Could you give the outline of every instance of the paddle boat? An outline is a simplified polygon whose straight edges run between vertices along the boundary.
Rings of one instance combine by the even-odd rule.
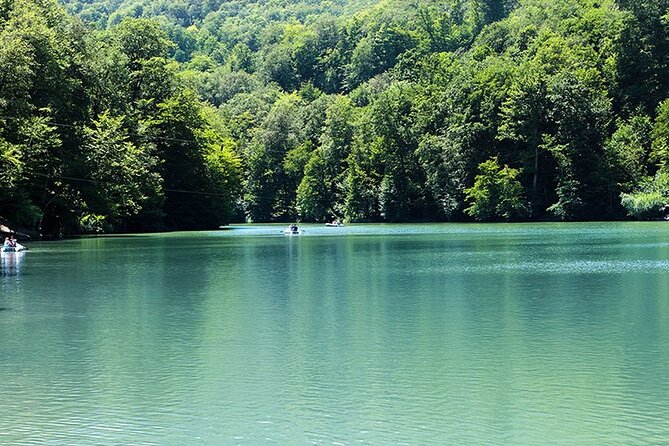
[[[29,249],[24,246],[19,244],[18,243],[16,247],[2,247],[2,252],[24,252],[28,250]]]
[[[299,229],[297,225],[296,224],[292,224],[282,232],[286,235],[301,235],[303,231]]]
[[[29,249],[23,245],[19,243],[14,241],[13,245],[9,245],[6,241],[3,245],[1,249],[2,252],[19,252],[26,251]]]

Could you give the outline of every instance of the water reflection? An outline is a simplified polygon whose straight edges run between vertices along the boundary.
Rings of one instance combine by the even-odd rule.
[[[171,234],[138,238],[101,238],[65,241],[32,251],[20,278],[0,280],[0,321],[0,410],[3,416],[1,444],[325,444],[663,444],[669,436],[669,303],[669,245],[665,241],[666,225],[568,225],[462,226],[410,226],[402,234],[372,227],[346,228],[371,235],[316,236],[310,227],[303,238],[229,231],[225,234]],[[2,276],[19,276],[25,256],[2,257]]]
[[[25,252],[2,252],[0,255],[0,276],[7,277],[16,276],[20,276],[25,257]]]

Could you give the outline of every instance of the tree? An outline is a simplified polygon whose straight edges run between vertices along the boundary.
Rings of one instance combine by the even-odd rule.
[[[557,201],[547,209],[562,219],[581,219],[591,217],[600,218],[606,214],[607,201],[601,199],[606,183],[602,177],[602,156],[606,123],[609,119],[611,103],[605,92],[599,88],[596,77],[586,71],[562,72],[552,77],[548,86],[547,95],[550,101],[549,117],[555,128],[550,134],[544,135],[542,147],[552,155],[558,167],[556,182]]]
[[[630,216],[634,216],[638,219],[656,219],[661,217],[662,213],[662,209],[669,201],[669,174],[665,172],[659,172],[656,176],[648,179],[640,185],[640,189],[633,193],[625,193],[621,194],[621,201],[622,205]]]
[[[547,116],[550,105],[546,103],[546,85],[539,68],[533,65],[520,67],[519,77],[510,89],[508,96],[502,107],[502,122],[498,130],[498,139],[508,139],[522,146],[521,151],[521,159],[527,160],[525,169],[532,173],[532,203],[535,211],[540,211],[542,203],[542,194],[539,187],[540,180],[541,150],[543,135],[550,130],[550,124]]]
[[[268,52],[263,58],[259,70],[262,74],[266,82],[275,82],[285,90],[283,91],[292,92],[299,86],[299,78],[296,63],[291,50],[287,45],[277,45]]]
[[[381,24],[379,29],[360,39],[352,53],[348,77],[349,86],[354,87],[376,75],[394,66],[397,61],[398,56],[411,47],[414,43],[408,33],[401,29],[390,26],[385,24]]]
[[[669,99],[665,99],[658,107],[657,114],[653,127],[651,136],[652,138],[652,150],[650,155],[650,159],[657,164],[658,168],[669,173]]]
[[[311,157],[304,170],[304,175],[297,190],[297,201],[296,205],[298,214],[301,218],[314,221],[323,221],[328,219],[331,215],[332,203],[331,189],[332,189],[331,179],[327,177],[327,166],[320,150],[312,152]]]
[[[648,116],[642,114],[633,116],[627,121],[620,121],[616,130],[604,147],[604,161],[607,165],[606,169],[609,173],[611,181],[615,184],[620,192],[628,193],[636,188],[640,182],[649,175],[649,171],[651,151],[651,140],[652,122]]]
[[[304,170],[304,176],[297,191],[297,205],[299,214],[304,218],[322,221],[340,213],[343,203],[346,162],[352,146],[354,134],[354,110],[349,99],[341,96],[335,96],[327,108],[320,138],[320,147],[312,155]]]
[[[629,215],[641,219],[659,218],[661,208],[669,203],[669,100],[664,100],[658,108],[656,118],[650,135],[652,139],[650,158],[656,165],[654,166],[657,171],[654,176],[636,174],[634,186],[629,188],[633,190],[623,190],[621,197],[621,203]],[[646,133],[641,135],[648,137],[648,119],[643,121]],[[645,150],[647,148],[647,141],[643,140]],[[634,134],[635,139],[640,135]]]
[[[386,219],[392,221],[405,221],[415,218],[420,218],[424,196],[423,191],[424,177],[416,158],[417,142],[412,127],[410,119],[414,91],[409,84],[398,82],[376,98],[375,102],[370,106],[370,115],[375,134],[377,138],[378,150],[383,153],[384,165],[379,200]]]
[[[516,1],[514,0],[481,0],[479,8],[480,6],[484,19],[483,18],[484,24],[492,23],[503,19],[515,5]]]
[[[417,153],[420,164],[426,175],[426,183],[438,208],[437,217],[450,219],[460,207],[464,189],[465,168],[462,156],[453,140],[445,137],[427,135],[421,140]]]
[[[211,191],[210,200],[210,206],[216,222],[220,225],[227,224],[235,218],[240,218],[240,201],[242,189],[242,161],[236,151],[236,145],[233,139],[222,134],[222,132],[212,129],[207,132],[209,135],[205,152],[207,189]]]
[[[384,156],[379,139],[375,134],[371,113],[369,108],[361,110],[356,120],[356,129],[352,143],[351,151],[346,161],[347,167],[343,184],[343,193],[344,197],[343,212],[346,221],[378,221],[381,217],[381,207],[379,202],[380,188],[384,162],[382,157]]]
[[[253,221],[270,221],[276,218],[289,217],[294,217],[295,194],[298,184],[290,184],[282,163],[283,158],[293,149],[299,146],[304,139],[300,122],[296,122],[295,117],[299,115],[300,100],[295,94],[283,96],[276,102],[255,133],[246,151],[247,173],[245,192],[245,199],[248,217]]]
[[[135,71],[139,69],[141,61],[147,60],[156,57],[165,57],[168,50],[174,45],[168,38],[166,33],[160,28],[156,22],[148,19],[138,19],[126,18],[118,25],[112,29],[112,35],[116,40],[121,50],[128,58],[130,70]]]
[[[80,0],[64,0],[67,10],[96,22],[91,28],[68,16],[55,0],[13,0],[0,3],[0,168],[4,169],[0,192],[1,215],[55,235],[79,230],[82,220],[92,231],[97,227],[140,229],[216,227],[234,218],[268,221],[341,217],[358,221],[393,221],[459,219],[465,207],[483,219],[547,218],[549,213],[564,220],[650,216],[657,203],[666,196],[664,177],[669,168],[668,29],[667,0],[563,0],[485,0],[316,2],[312,1],[260,2],[211,0],[192,2],[105,1],[103,6]],[[493,158],[499,166],[487,187],[479,167]],[[497,179],[507,185],[499,198],[489,198]],[[465,204],[465,185],[478,194]],[[532,212],[523,213],[526,190]]]
[[[125,220],[148,208],[159,208],[162,203],[162,179],[158,172],[159,161],[154,154],[154,146],[146,143],[138,145],[130,141],[126,130],[123,126],[124,116],[115,117],[106,112],[93,122],[93,126],[85,129],[84,149],[86,153],[86,166],[93,183],[89,183],[84,195],[88,210],[81,218],[82,222],[95,222],[96,227],[88,225],[87,230],[100,231],[104,229],[111,230],[123,228]],[[107,226],[100,228],[99,223]]]
[[[76,230],[77,226],[76,213],[81,202],[77,190],[64,178],[66,170],[76,167],[76,158],[69,160],[71,165],[63,164],[61,156],[62,140],[56,127],[49,123],[48,110],[42,110],[47,116],[37,116],[19,121],[17,131],[14,137],[16,141],[15,146],[20,163],[20,172],[15,189],[11,195],[11,203],[9,208],[16,207],[16,222],[46,235],[59,234]]]
[[[33,66],[34,62],[34,51],[26,41],[9,25],[0,31],[0,68],[0,112],[3,116],[12,115],[23,115],[30,110],[30,90],[34,76]]]
[[[237,197],[238,170],[239,162],[234,155],[220,123],[212,124],[212,117],[202,105],[192,91],[186,90],[176,94],[157,106],[158,112],[151,120],[144,122],[146,137],[156,145],[156,153],[161,158],[160,172],[164,182],[165,198],[163,210],[167,227],[180,229],[195,228],[216,228],[227,222]]]
[[[520,219],[528,216],[528,207],[523,195],[523,187],[517,179],[520,172],[516,169],[510,168],[506,165],[500,166],[497,158],[492,158],[480,164],[478,169],[479,173],[476,177],[474,184],[471,188],[465,189],[466,198],[472,205],[464,211],[469,215],[480,221],[513,220]]]
[[[628,12],[619,40],[619,51],[617,69],[620,86],[618,91],[621,108],[632,111],[641,106],[646,113],[650,113],[656,108],[660,101],[664,100],[669,89],[669,28],[667,20],[667,12],[669,8],[669,0],[616,0],[621,7]]]

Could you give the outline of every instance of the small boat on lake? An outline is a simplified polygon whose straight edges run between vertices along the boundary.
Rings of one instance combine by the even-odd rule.
[[[299,229],[297,225],[296,224],[292,224],[282,232],[286,235],[301,235],[303,231]]]
[[[325,226],[328,227],[343,227],[344,225],[341,221],[337,220],[334,221],[329,223],[325,223]]]
[[[27,248],[21,245],[19,248],[19,246],[15,247],[2,247],[1,251],[4,253],[24,252],[27,251]]]
[[[29,249],[23,245],[19,243],[14,239],[13,238],[13,242],[9,242],[6,238],[5,242],[1,248],[0,247],[1,252],[21,252],[26,251]]]

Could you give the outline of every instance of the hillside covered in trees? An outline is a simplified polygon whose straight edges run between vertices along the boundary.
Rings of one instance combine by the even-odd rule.
[[[351,221],[550,220],[658,218],[660,207],[669,203],[669,0],[335,0],[324,2],[313,0],[158,0],[0,0],[0,217],[50,236],[84,232],[211,228],[232,221],[326,221],[336,217]]]

